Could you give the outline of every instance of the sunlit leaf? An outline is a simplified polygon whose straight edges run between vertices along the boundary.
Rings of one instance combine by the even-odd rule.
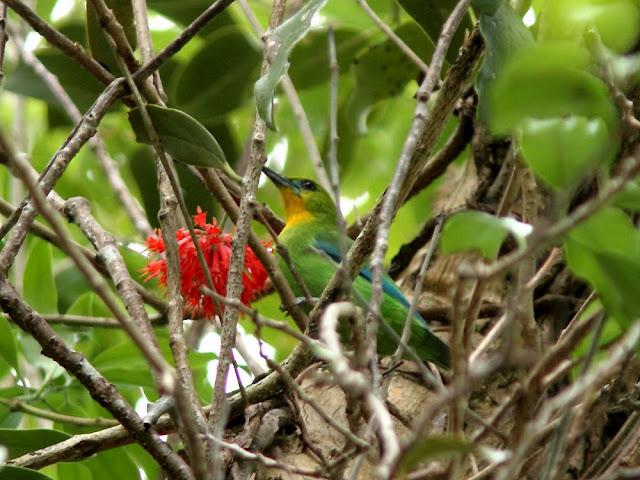
[[[52,259],[52,253],[50,244],[40,239],[34,239],[30,251],[25,268],[23,278],[23,295],[25,300],[33,309],[42,314],[48,314],[57,313],[57,291],[53,274]]]
[[[560,190],[573,188],[579,180],[590,174],[598,164],[605,163],[611,156],[612,150],[608,131],[603,121],[599,119],[589,119],[582,117],[569,117],[539,120],[535,119],[525,120],[520,136],[520,145],[523,157],[527,164],[537,176],[550,186]]]
[[[240,179],[227,163],[225,155],[214,137],[209,133],[205,127],[192,117],[179,110],[152,105],[147,105],[147,111],[164,149],[176,160],[185,164],[201,167],[210,167],[220,169],[235,179]],[[142,143],[152,144],[138,108],[129,111],[129,119],[138,141]]]
[[[510,60],[489,91],[489,113],[491,130],[496,134],[507,134],[520,127],[527,118],[555,118],[571,115],[602,119],[612,135],[618,130],[618,114],[605,84],[599,79],[585,71],[587,59],[575,48],[564,46],[540,46],[521,51]]]
[[[274,30],[268,38],[267,50],[270,58],[267,72],[256,83],[254,88],[257,110],[260,116],[270,128],[275,129],[272,106],[276,88],[282,76],[287,72],[289,65],[288,59],[291,49],[307,32],[311,25],[311,21],[316,12],[325,4],[327,0],[310,0],[295,14]]]
[[[465,251],[475,251],[481,253],[486,259],[495,259],[502,244],[510,232],[521,241],[531,232],[531,226],[519,222],[511,218],[499,218],[484,212],[474,211],[464,211],[454,215],[447,220],[443,229],[442,244],[443,253],[451,253]]]
[[[595,26],[607,47],[618,53],[626,53],[635,45],[640,37],[640,4],[633,0],[554,0],[545,2],[540,20],[539,31],[539,36],[542,41],[566,41],[582,43],[584,30],[591,26]]]

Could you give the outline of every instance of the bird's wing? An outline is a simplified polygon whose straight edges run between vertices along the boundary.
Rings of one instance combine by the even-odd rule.
[[[319,250],[328,256],[338,264],[342,261],[342,256],[339,247],[334,240],[325,236],[324,237],[316,239],[314,246]],[[407,308],[409,308],[410,304],[402,292],[388,275],[385,275],[382,282],[383,292],[393,298]],[[372,283],[373,275],[369,267],[365,266],[360,270],[359,275],[361,277]]]

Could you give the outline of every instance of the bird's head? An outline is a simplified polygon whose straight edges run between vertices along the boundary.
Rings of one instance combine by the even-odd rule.
[[[337,214],[335,205],[330,195],[322,187],[312,180],[301,178],[287,178],[264,166],[263,171],[266,175],[276,186],[280,193],[284,203],[287,227],[302,222],[314,220],[321,221],[327,221],[335,223]]]

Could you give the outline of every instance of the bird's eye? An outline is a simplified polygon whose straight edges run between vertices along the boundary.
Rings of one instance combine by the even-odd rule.
[[[302,181],[301,185],[303,189],[311,191],[316,191],[317,189],[316,185],[313,181],[307,180],[303,180],[305,181]]]

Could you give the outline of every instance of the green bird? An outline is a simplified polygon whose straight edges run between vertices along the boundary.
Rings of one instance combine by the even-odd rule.
[[[303,280],[310,294],[314,297],[320,297],[325,287],[329,283],[342,259],[340,251],[340,234],[338,228],[336,207],[331,197],[325,190],[312,180],[300,178],[287,178],[264,166],[263,171],[278,188],[284,203],[286,223],[278,238],[280,244],[286,248],[293,266]],[[409,344],[422,360],[433,362],[442,367],[450,368],[450,348],[429,329],[427,323],[417,311],[412,320],[412,332]],[[409,312],[410,305],[404,295],[389,276],[383,278],[383,298],[381,306],[381,317],[400,337]],[[372,294],[372,273],[368,267],[363,267],[353,282],[352,287],[354,291],[351,300],[357,305],[366,309]],[[397,343],[383,328],[379,328],[378,341],[378,351],[383,355],[393,354],[397,347]],[[295,294],[300,297],[304,296],[303,291],[284,260],[279,256],[280,267],[286,276]],[[346,238],[346,249],[354,242]]]

